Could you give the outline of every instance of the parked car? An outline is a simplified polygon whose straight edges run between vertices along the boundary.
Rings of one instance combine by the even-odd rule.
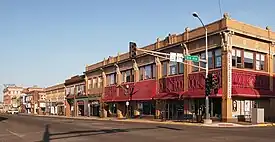
[[[10,114],[18,114],[19,112],[17,108],[12,108],[10,109],[9,109],[7,113]]]

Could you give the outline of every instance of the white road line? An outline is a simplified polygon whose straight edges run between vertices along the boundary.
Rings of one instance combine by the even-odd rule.
[[[7,129],[5,130],[12,134],[20,138],[21,138],[25,135],[21,135],[17,133],[11,131]]]

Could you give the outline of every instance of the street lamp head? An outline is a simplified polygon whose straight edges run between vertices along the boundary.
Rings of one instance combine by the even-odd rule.
[[[192,15],[197,18],[199,17],[197,12],[193,12]]]

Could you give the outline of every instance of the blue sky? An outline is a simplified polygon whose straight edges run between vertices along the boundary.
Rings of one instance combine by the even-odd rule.
[[[199,21],[191,16],[193,11],[198,12],[205,23],[213,22],[221,17],[219,6],[219,0],[212,0],[208,1],[198,0],[172,0],[168,1],[160,0],[98,0],[11,0],[0,0],[0,59],[1,63],[0,72],[0,90],[4,89],[2,84],[14,84],[26,86],[38,85],[44,87],[58,83],[64,82],[65,79],[73,75],[80,74],[84,71],[85,65],[95,63],[110,55],[115,55],[119,52],[127,52],[128,48],[128,42],[133,40],[137,42],[139,47],[155,42],[157,37],[163,38],[170,33],[182,33],[186,27],[194,28],[200,26]],[[275,29],[274,10],[275,0],[221,0],[221,7],[223,12],[229,12],[234,19],[265,28],[268,25]],[[1,101],[2,90],[0,95]]]

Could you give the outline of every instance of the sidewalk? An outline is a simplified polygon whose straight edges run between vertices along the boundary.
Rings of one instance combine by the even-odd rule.
[[[214,122],[211,124],[196,123],[186,122],[165,121],[163,122],[159,120],[155,120],[137,119],[126,119],[112,118],[108,118],[90,117],[83,117],[85,116],[79,117],[69,117],[65,116],[49,115],[44,115],[26,114],[19,114],[22,115],[31,115],[41,117],[61,118],[69,119],[86,120],[93,120],[106,121],[131,122],[138,123],[142,123],[161,124],[167,124],[178,125],[197,126],[204,127],[202,126],[211,127],[260,127],[275,126],[275,123],[254,124],[247,123],[245,124],[230,123],[218,122]]]

